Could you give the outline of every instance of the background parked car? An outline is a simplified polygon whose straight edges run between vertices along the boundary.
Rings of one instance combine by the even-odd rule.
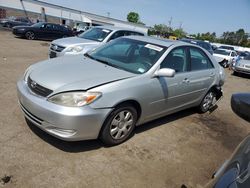
[[[230,46],[221,46],[218,48],[222,49],[231,50],[235,50],[234,47]]]
[[[213,54],[214,57],[219,64],[224,67],[224,68],[229,67],[230,64],[232,64],[234,58],[238,56],[237,55],[236,51],[232,50],[228,50],[219,48],[215,50]]]
[[[46,23],[40,22],[30,26],[17,26],[13,27],[13,34],[20,37],[24,37],[30,40],[37,39],[46,39],[51,40],[60,38],[65,37],[73,36],[73,34],[72,30],[62,25],[50,23]]]
[[[48,60],[31,66],[26,72],[25,77],[18,82],[18,94],[21,107],[26,117],[44,131],[58,138],[69,141],[100,138],[106,145],[115,145],[124,142],[131,134],[135,126],[178,111],[193,107],[197,107],[203,113],[208,111],[222,95],[221,87],[224,83],[225,76],[223,68],[219,66],[207,51],[197,46],[177,41],[165,41],[150,37],[130,36],[116,39],[84,55],[68,56]]]
[[[231,157],[227,160],[224,163],[215,174],[213,178],[205,188],[246,188],[250,187],[250,135],[248,135],[239,145],[235,150]],[[238,93],[232,95],[231,100],[231,106],[233,111],[239,116],[249,122],[250,122],[250,93]]]
[[[19,17],[17,18],[1,19],[0,20],[0,24],[1,26],[11,28],[15,26],[29,26],[33,24],[28,18],[23,17]]]
[[[250,56],[250,52],[244,51],[246,52],[239,51],[237,52],[241,59],[245,59],[249,54]]]
[[[145,35],[145,34],[135,30],[131,30],[126,28],[121,28],[109,26],[97,26],[99,27],[94,27],[79,35],[75,37],[71,37],[63,39],[52,41],[51,45],[49,49],[49,57],[52,58],[65,55],[70,55],[83,54],[88,51],[108,42],[119,37],[133,35],[138,35],[142,36]]]
[[[201,47],[205,49],[211,54],[213,55],[213,50],[212,45],[208,42],[203,41],[201,40],[187,39],[181,39],[181,41],[187,42],[193,44],[199,45]]]
[[[250,74],[250,55],[249,55],[243,59],[239,60],[238,62],[234,62],[232,66],[233,74],[236,75],[239,73],[248,74]]]

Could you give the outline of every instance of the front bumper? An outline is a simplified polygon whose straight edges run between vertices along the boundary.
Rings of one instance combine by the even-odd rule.
[[[17,36],[24,37],[25,35],[25,31],[23,30],[14,29],[13,28],[12,33]]]
[[[19,80],[17,84],[17,90],[19,102],[22,110],[26,118],[30,120],[33,124],[51,135],[63,140],[70,141],[85,140],[90,139],[94,139],[98,138],[99,133],[104,122],[104,121],[112,109],[94,109],[89,106],[79,107],[66,107],[58,105],[52,103],[47,101],[47,98],[38,96],[31,91],[23,80]]]
[[[250,74],[250,66],[249,68],[245,66],[244,67],[240,66],[242,67],[237,66],[233,66],[232,69],[233,71],[246,74]]]

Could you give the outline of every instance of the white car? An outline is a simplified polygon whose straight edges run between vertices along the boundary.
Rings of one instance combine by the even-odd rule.
[[[214,51],[213,55],[215,59],[219,64],[225,68],[229,66],[237,56],[237,55],[236,51],[232,50],[221,49],[219,48]]]
[[[83,54],[100,46],[112,40],[123,36],[136,35],[143,36],[147,34],[141,32],[134,29],[122,28],[111,26],[98,26],[92,28],[85,32],[77,36],[73,37],[63,38],[52,41],[52,42],[49,49],[49,58],[53,58],[66,55],[76,55]]]

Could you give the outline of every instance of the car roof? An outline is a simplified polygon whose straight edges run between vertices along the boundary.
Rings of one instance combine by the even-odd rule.
[[[96,26],[93,28],[98,28],[109,29],[115,31],[125,30],[128,31],[132,31],[144,34],[146,33],[139,31],[136,29],[131,29],[123,27],[119,27],[113,26],[105,25],[103,26]]]
[[[172,40],[159,38],[147,36],[143,36],[131,35],[132,36],[127,36],[122,38],[128,38],[141,41],[145,42],[150,43],[156,44],[162,46],[169,47],[173,45],[179,45],[184,44],[182,45],[187,45],[187,43],[177,40]],[[196,45],[188,44],[191,46],[195,46]]]
[[[221,49],[220,47],[215,50],[219,50],[229,52],[237,52],[235,50],[231,50],[222,48]]]

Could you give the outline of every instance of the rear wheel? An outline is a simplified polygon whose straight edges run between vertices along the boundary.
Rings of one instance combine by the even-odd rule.
[[[109,146],[117,145],[127,140],[133,131],[134,130],[137,119],[137,112],[135,108],[131,106],[127,105],[123,105],[116,108],[108,117],[105,122],[103,126],[103,128],[100,134],[100,138],[103,143]]]
[[[29,40],[31,40],[35,39],[35,33],[31,31],[29,31],[25,33],[25,37]]]
[[[212,106],[213,108],[214,102],[216,99],[216,94],[215,92],[210,90],[205,96],[201,102],[199,106],[199,111],[202,113],[204,113],[207,112]]]
[[[8,28],[12,28],[12,24],[11,23],[7,23],[4,25]]]

